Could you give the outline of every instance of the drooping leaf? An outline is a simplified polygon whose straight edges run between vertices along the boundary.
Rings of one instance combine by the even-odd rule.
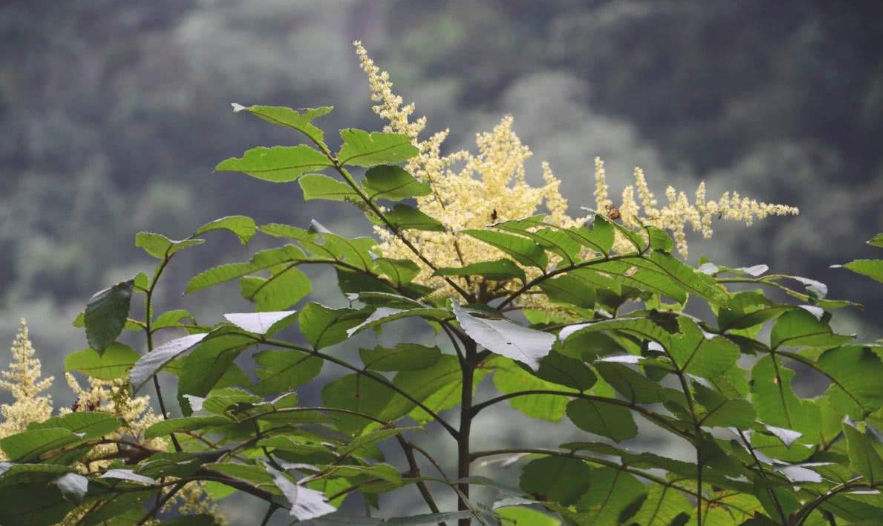
[[[505,319],[488,319],[480,318],[471,314],[454,301],[453,306],[455,317],[469,337],[490,351],[523,363],[535,370],[539,368],[541,359],[549,353],[556,339],[554,335],[547,333],[527,328]]]
[[[418,154],[419,150],[411,144],[410,138],[406,135],[402,134],[375,132],[370,133],[359,129],[344,129],[340,133],[344,143],[337,156],[338,161],[343,165],[351,165],[369,167],[383,164],[396,163],[408,160]]]
[[[432,192],[429,184],[419,181],[401,167],[394,165],[383,165],[373,167],[366,172],[363,186],[369,199],[385,199],[394,201],[428,195]]]
[[[255,222],[252,218],[245,216],[237,215],[223,217],[202,226],[195,232],[195,236],[212,231],[225,230],[235,234],[243,245],[247,245],[250,240],[255,234],[257,230]]]
[[[84,316],[87,339],[91,348],[100,353],[115,341],[122,331],[128,317],[134,281],[130,280],[118,283],[93,295],[87,303]]]
[[[138,360],[141,355],[126,345],[114,343],[106,348],[102,354],[92,349],[88,349],[72,353],[65,357],[65,372],[77,371],[96,379],[108,381],[125,377],[130,369]]]
[[[50,418],[41,422],[36,422],[29,425],[27,430],[54,429],[59,428],[69,430],[85,440],[94,439],[112,433],[120,427],[121,422],[115,415],[102,412],[74,412],[64,415]]]

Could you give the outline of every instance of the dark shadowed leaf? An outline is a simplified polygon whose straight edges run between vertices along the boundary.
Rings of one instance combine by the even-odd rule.
[[[87,339],[90,346],[100,354],[118,338],[124,327],[129,314],[130,304],[134,281],[130,280],[125,282],[121,282],[92,296],[87,303],[84,316],[84,321]]]

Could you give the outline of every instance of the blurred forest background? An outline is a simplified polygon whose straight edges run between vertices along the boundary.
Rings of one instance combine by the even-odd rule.
[[[769,265],[773,270],[816,278],[829,284],[832,296],[860,301],[868,310],[846,314],[846,326],[878,338],[883,294],[858,277],[828,266],[872,253],[863,243],[883,227],[883,1],[653,0],[417,0],[299,2],[291,0],[155,0],[148,2],[105,0],[4,0],[0,10],[0,344],[11,343],[18,320],[27,317],[46,372],[60,379],[64,354],[85,347],[84,335],[70,324],[91,293],[152,264],[132,243],[136,231],[151,230],[176,238],[219,216],[235,214],[304,226],[314,217],[333,230],[368,233],[364,222],[318,203],[301,204],[297,185],[275,186],[236,174],[211,172],[217,162],[257,145],[286,144],[296,140],[285,131],[231,112],[230,103],[337,107],[322,123],[332,141],[339,127],[381,128],[382,123],[371,113],[367,87],[350,42],[359,38],[421,115],[428,115],[430,131],[451,128],[450,147],[470,147],[476,131],[488,129],[504,114],[514,114],[516,130],[535,153],[531,178],[540,182],[539,161],[549,160],[574,208],[592,202],[592,158],[603,156],[616,192],[629,182],[633,165],[642,165],[659,196],[669,183],[691,192],[700,179],[707,181],[711,197],[732,189],[762,200],[799,206],[800,217],[773,219],[751,227],[717,225],[714,241],[691,244],[691,261],[703,253],[725,266]],[[222,261],[243,260],[250,250],[220,237],[178,259],[163,294],[168,307],[180,305],[184,281],[197,271]],[[223,311],[246,308],[231,289],[182,300],[198,316],[215,322]],[[59,383],[58,400],[69,403],[67,391]]]

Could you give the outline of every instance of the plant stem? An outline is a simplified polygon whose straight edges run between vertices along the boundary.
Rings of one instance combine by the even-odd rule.
[[[457,440],[458,444],[458,479],[463,479],[469,477],[471,460],[470,455],[470,438],[472,421],[474,416],[472,411],[473,399],[473,389],[475,362],[477,351],[477,344],[471,340],[464,340],[465,360],[461,363],[462,375],[461,408],[460,423]],[[470,508],[466,500],[469,496],[469,482],[461,482],[459,486],[460,496],[458,508],[461,512]],[[467,518],[459,520],[459,526],[470,526],[472,519]]]
[[[145,329],[147,341],[147,353],[152,352],[154,347],[152,326],[153,308],[153,294],[157,285],[158,281],[169,262],[171,257],[167,253],[162,262],[157,268],[149,286],[145,294]],[[153,382],[161,412],[164,420],[168,420],[168,415],[157,376],[153,375]],[[180,453],[183,450],[174,433],[170,433],[170,437],[176,451]]]

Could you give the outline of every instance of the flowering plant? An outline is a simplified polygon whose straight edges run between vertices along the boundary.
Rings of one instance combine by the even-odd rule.
[[[528,185],[524,165],[531,153],[514,134],[511,117],[477,139],[478,152],[441,153],[446,131],[421,140],[425,119],[411,121],[414,105],[403,106],[386,74],[355,44],[379,114],[388,123],[382,132],[343,129],[341,148],[333,152],[315,121],[332,110],[235,105],[235,109],[301,133],[307,144],[255,148],[216,167],[275,183],[298,182],[305,198],[356,205],[374,226],[377,238],[340,236],[315,222],[307,229],[231,215],[206,224],[182,241],[143,231],[135,243],[158,262],[152,277],[142,274],[93,295],[76,325],[84,327],[90,348],[67,356],[65,367],[78,398],[75,406],[54,416],[25,328],[13,346],[14,363],[1,386],[15,395],[0,421],[0,524],[223,524],[214,502],[239,491],[267,503],[262,526],[279,510],[309,524],[534,524],[671,526],[872,524],[883,515],[883,439],[875,430],[883,417],[883,351],[878,344],[856,344],[830,327],[831,311],[853,304],[826,298],[827,288],[815,280],[767,272],[765,265],[732,269],[707,262],[695,269],[675,256],[687,254],[686,225],[709,237],[714,218],[745,222],[798,211],[727,194],[713,202],[700,184],[693,201],[670,187],[660,208],[639,168],[617,207],[609,198],[603,161],[595,160],[595,203],[582,217],[573,217],[548,164],[543,165],[543,187]],[[249,261],[224,264],[201,272],[188,282],[187,294],[235,280],[255,312],[224,314],[221,323],[199,323],[184,309],[155,313],[154,294],[169,263],[213,231],[229,231],[245,245],[259,232],[285,243],[253,254]],[[550,432],[528,447],[475,449],[474,433],[480,419],[504,402],[534,420],[572,422],[586,438],[559,444]],[[379,507],[382,495],[415,487],[427,509],[394,520],[352,516],[336,510],[356,493],[370,509]],[[308,301],[312,281],[301,269],[312,265],[333,267],[347,306],[333,307]],[[638,423],[654,426],[691,451],[680,459],[626,447],[639,433]],[[398,321],[428,327],[411,341],[347,350]],[[793,364],[814,371],[830,385],[816,398],[799,397],[792,388]],[[451,438],[456,450],[453,468],[425,440],[427,429]],[[160,373],[176,376],[180,417],[172,413],[158,379]],[[865,259],[846,266],[883,281],[883,262]],[[118,341],[125,330],[145,335],[143,354]],[[302,405],[298,392],[321,383],[321,403]],[[143,320],[130,312],[132,299],[144,300]],[[151,387],[159,409],[154,414],[144,392]],[[89,377],[89,389],[81,389],[73,374]],[[329,363],[340,375],[321,374]],[[494,388],[478,389],[486,377]]]

